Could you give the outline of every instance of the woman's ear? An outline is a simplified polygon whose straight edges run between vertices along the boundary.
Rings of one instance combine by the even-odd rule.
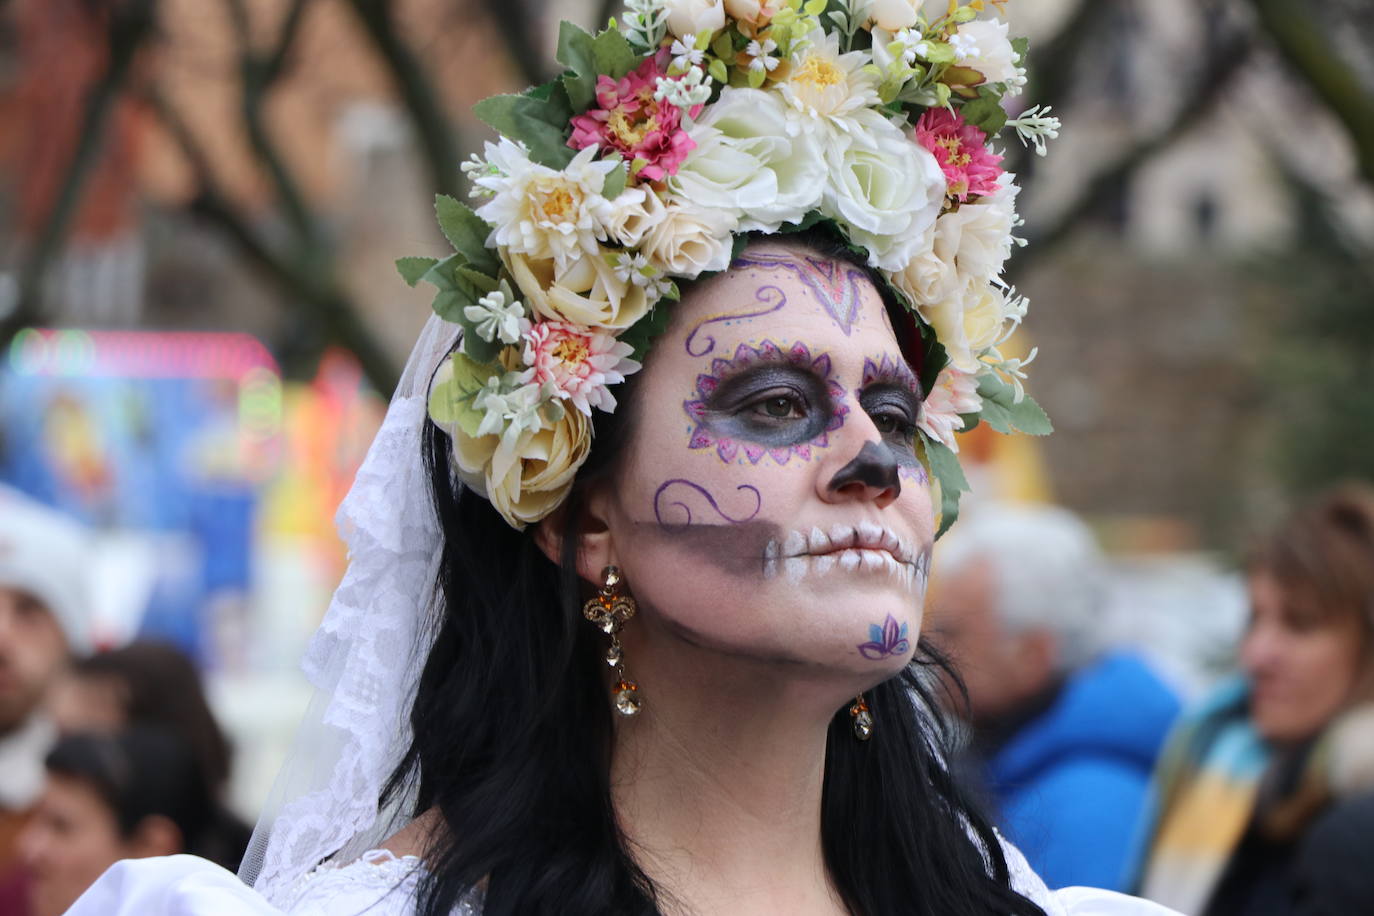
[[[561,566],[565,537],[572,536],[575,540],[577,574],[587,582],[600,583],[603,571],[607,566],[618,565],[608,520],[610,503],[602,488],[592,487],[574,506],[566,502],[536,525],[533,535],[537,546],[556,565]],[[575,518],[570,518],[570,513],[575,513]]]
[[[130,858],[155,857],[173,855],[185,852],[185,839],[179,827],[169,817],[154,814],[145,816],[136,826],[128,844],[131,851]]]

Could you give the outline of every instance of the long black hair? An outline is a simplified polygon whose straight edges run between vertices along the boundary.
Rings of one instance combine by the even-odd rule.
[[[422,916],[444,916],[473,887],[485,889],[485,916],[657,914],[655,886],[636,862],[615,817],[609,779],[613,724],[603,671],[601,632],[583,621],[580,609],[589,588],[576,573],[576,528],[588,487],[616,472],[615,457],[626,454],[636,409],[634,377],[616,391],[621,405],[614,414],[597,413],[593,448],[564,506],[561,563],[550,562],[530,534],[511,529],[485,499],[458,483],[451,474],[449,437],[428,423],[423,442],[444,542],[437,588],[443,609],[412,710],[413,741],[387,787],[389,795],[418,780],[415,815],[437,810],[443,827],[432,834],[418,908]],[[952,737],[937,709],[930,667],[948,665],[922,640],[914,663],[868,693],[876,737],[857,742],[847,708],[838,710],[829,727],[822,798],[822,844],[831,879],[849,910],[857,916],[924,913],[946,916],[1043,916],[1043,910],[1013,889],[1002,848],[990,823],[963,794],[945,765]],[[797,242],[820,253],[855,263],[854,254],[813,233]]]

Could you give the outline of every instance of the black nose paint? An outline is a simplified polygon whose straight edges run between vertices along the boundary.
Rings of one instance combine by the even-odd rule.
[[[900,494],[901,487],[897,461],[891,450],[885,446],[874,442],[866,442],[855,457],[837,472],[827,486],[832,491],[837,491],[848,485],[855,483],[881,490],[891,488],[895,496]]]

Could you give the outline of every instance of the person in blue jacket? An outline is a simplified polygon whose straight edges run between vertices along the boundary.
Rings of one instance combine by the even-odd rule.
[[[951,656],[967,690],[967,708],[959,708],[972,730],[967,751],[954,767],[985,796],[1002,828],[1051,887],[1082,885],[1119,889],[1124,886],[1155,759],[1180,706],[1177,696],[1138,654],[1122,651],[1099,652],[1094,644],[1105,605],[1103,556],[1087,527],[1071,513],[1054,507],[987,504],[968,514],[936,547],[932,638]]]

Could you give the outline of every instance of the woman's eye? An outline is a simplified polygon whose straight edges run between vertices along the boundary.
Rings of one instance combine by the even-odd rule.
[[[787,395],[773,395],[756,402],[752,405],[751,412],[761,417],[771,421],[799,419],[805,415],[804,406],[795,396]]]
[[[915,431],[913,425],[907,417],[893,413],[880,413],[872,416],[872,420],[879,433],[886,435],[893,434],[910,435]]]

